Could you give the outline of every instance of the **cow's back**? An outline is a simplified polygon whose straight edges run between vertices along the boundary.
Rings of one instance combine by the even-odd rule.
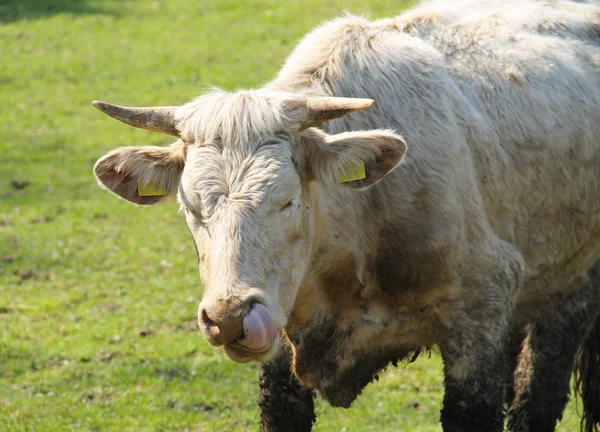
[[[558,285],[589,267],[600,251],[594,240],[600,227],[597,210],[600,206],[600,147],[597,139],[600,135],[600,51],[598,43],[600,8],[593,4],[559,2],[550,7],[537,2],[469,2],[461,7],[451,2],[432,2],[397,18],[373,22],[354,17],[341,18],[314,31],[296,49],[272,86],[309,93],[374,98],[377,104],[372,108],[329,123],[330,131],[391,127],[403,134],[409,147],[404,164],[385,182],[370,193],[384,197],[386,218],[396,217],[398,229],[412,230],[414,239],[438,246],[462,240],[466,225],[489,225],[499,237],[517,246],[524,254],[532,294],[548,284]]]

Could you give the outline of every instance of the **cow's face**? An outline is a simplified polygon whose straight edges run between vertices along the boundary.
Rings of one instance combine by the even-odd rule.
[[[180,136],[180,140],[170,147],[124,147],[111,152],[97,162],[94,171],[101,184],[114,193],[137,204],[152,204],[170,196],[176,197],[182,207],[197,250],[204,295],[198,311],[199,325],[208,341],[214,345],[222,345],[230,358],[237,361],[265,361],[274,355],[280,343],[280,331],[284,329],[312,257],[313,240],[319,207],[318,185],[339,189],[339,176],[358,166],[365,166],[361,179],[342,183],[346,187],[362,188],[377,182],[399,163],[405,149],[403,141],[394,133],[387,131],[352,132],[331,136],[310,126],[371,106],[372,101],[361,99],[326,98],[309,98],[279,93],[255,91],[234,93],[214,92],[180,108],[129,109],[100,103],[95,105],[108,114],[132,125]]]
[[[200,327],[209,342],[215,345],[223,345],[228,356],[237,361],[252,359],[261,360],[270,357],[279,344],[279,330],[285,326],[287,316],[293,305],[298,287],[306,270],[312,244],[313,204],[306,176],[297,166],[300,162],[301,154],[293,155],[293,136],[284,133],[267,137],[267,141],[252,149],[226,145],[220,146],[202,145],[190,149],[179,189],[179,201],[185,210],[186,220],[198,251],[200,274],[204,288],[204,298],[198,310]]]

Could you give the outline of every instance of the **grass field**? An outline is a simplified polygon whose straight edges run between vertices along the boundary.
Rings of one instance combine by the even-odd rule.
[[[346,10],[378,17],[398,13],[404,5],[397,1],[339,0],[325,2],[313,0],[299,2],[211,0],[194,1],[176,0],[0,0],[0,430],[15,431],[93,430],[98,431],[218,431],[257,430],[257,366],[235,364],[204,342],[194,319],[201,293],[192,241],[175,204],[140,209],[99,190],[91,173],[94,161],[108,151],[120,145],[169,144],[169,138],[118,124],[91,107],[93,98],[131,105],[181,104],[202,92],[209,84],[226,88],[257,87],[274,75],[297,40],[320,21]],[[442,389],[441,362],[436,355],[384,374],[349,410],[336,410],[319,401],[317,431],[437,431]],[[572,403],[559,430],[575,431],[579,421]]]

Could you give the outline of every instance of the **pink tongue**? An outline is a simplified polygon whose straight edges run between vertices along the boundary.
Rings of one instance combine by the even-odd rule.
[[[272,316],[268,309],[261,304],[255,302],[243,320],[243,326],[245,334],[245,338],[237,340],[238,343],[250,349],[259,350],[269,346],[272,342],[276,335],[277,329]]]

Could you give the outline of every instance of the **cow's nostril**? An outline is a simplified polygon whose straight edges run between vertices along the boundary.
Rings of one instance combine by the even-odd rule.
[[[201,315],[202,322],[205,326],[210,328],[213,327],[217,327],[217,325],[208,315],[205,309],[203,309]]]

